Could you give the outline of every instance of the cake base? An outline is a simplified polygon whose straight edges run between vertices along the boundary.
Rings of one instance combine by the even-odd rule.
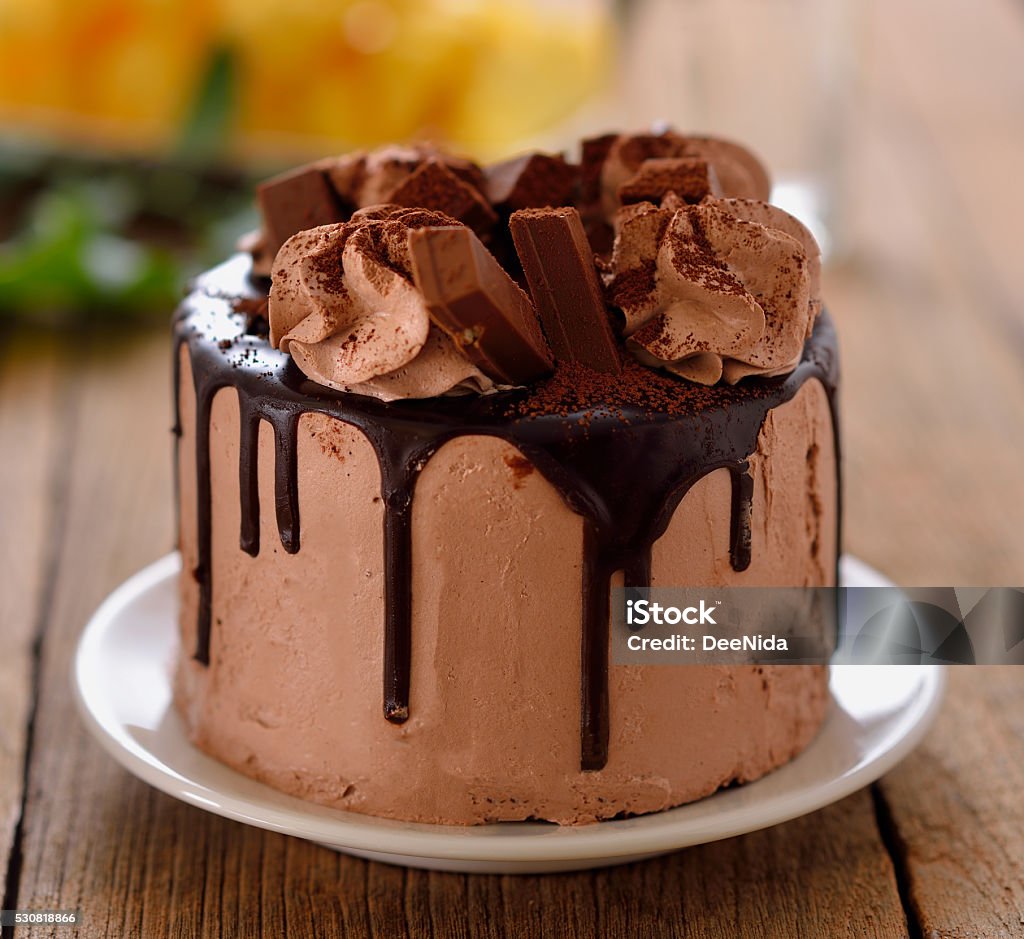
[[[84,727],[125,770],[170,796],[206,812],[374,860],[420,868],[471,873],[545,873],[631,862],[656,854],[764,828],[819,809],[876,780],[918,744],[940,706],[944,669],[935,667],[838,666],[832,669],[830,714],[810,748],[793,763],[749,786],[725,790],[706,800],[645,817],[568,829],[533,823],[466,828],[404,824],[360,814],[331,811],[260,785],[196,751],[171,704],[169,663],[178,652],[177,581],[180,564],[177,554],[167,556],[118,587],[84,627],[75,656],[71,682]],[[864,566],[844,557],[841,567],[844,586],[878,586],[878,580],[863,578]]]

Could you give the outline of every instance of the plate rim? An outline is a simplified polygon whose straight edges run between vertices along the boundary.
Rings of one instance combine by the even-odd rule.
[[[129,577],[106,597],[83,628],[71,663],[73,696],[84,724],[106,752],[128,772],[171,797],[229,819],[337,848],[404,858],[473,863],[528,862],[549,863],[637,857],[661,853],[769,828],[823,808],[876,781],[916,748],[933,723],[943,700],[945,665],[891,666],[834,665],[830,687],[837,673],[851,668],[895,668],[914,671],[918,685],[911,702],[898,716],[885,735],[885,747],[877,756],[841,775],[813,785],[810,792],[799,790],[778,794],[759,810],[749,805],[734,807],[722,818],[695,820],[684,818],[686,810],[714,799],[717,793],[691,803],[637,817],[582,826],[558,826],[527,822],[469,826],[440,825],[401,821],[304,803],[241,774],[194,748],[171,704],[167,705],[182,734],[182,742],[205,759],[215,762],[218,772],[235,774],[248,785],[264,786],[273,797],[292,799],[296,806],[282,809],[242,796],[224,794],[167,764],[124,731],[110,728],[91,702],[85,677],[105,633],[115,619],[181,569],[178,553],[173,551]],[[845,567],[872,574],[880,585],[890,581],[860,560],[844,554]],[[743,786],[750,793],[760,779]],[[516,825],[517,835],[509,838],[510,825]],[[786,766],[801,760],[802,753]]]

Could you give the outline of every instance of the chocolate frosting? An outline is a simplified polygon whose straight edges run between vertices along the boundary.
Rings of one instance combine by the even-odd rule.
[[[337,390],[369,395],[385,400],[409,397],[429,397],[450,393],[490,391],[494,383],[464,355],[449,336],[432,323],[427,298],[413,285],[408,242],[409,231],[458,224],[451,218],[438,212],[389,206],[359,211],[347,222],[321,226],[293,234],[277,253],[268,305],[271,343],[290,354],[308,378]]]
[[[798,364],[788,375],[727,386],[704,387],[665,378],[636,365],[635,370],[671,386],[652,385],[649,403],[637,403],[637,375],[631,372],[621,380],[632,384],[632,395],[617,400],[613,384],[598,406],[580,406],[575,399],[558,399],[559,381],[577,388],[581,382],[556,372],[548,387],[478,396],[384,403],[374,398],[332,390],[307,379],[289,356],[252,331],[244,309],[258,307],[264,296],[251,284],[251,259],[239,255],[200,279],[175,316],[175,387],[178,394],[180,347],[187,347],[196,397],[196,458],[199,603],[196,660],[209,664],[212,621],[210,412],[218,389],[235,388],[240,408],[241,549],[254,556],[260,551],[257,459],[259,423],[266,420],[274,430],[276,522],[283,549],[294,554],[301,546],[296,449],[298,422],[303,413],[321,413],[359,428],[372,444],[380,464],[384,506],[385,596],[383,710],[385,719],[399,724],[409,717],[412,613],[411,505],[417,473],[446,441],[462,435],[496,436],[513,444],[560,491],[568,506],[584,518],[583,620],[581,624],[581,765],[584,770],[599,770],[607,761],[609,584],[614,571],[624,570],[627,588],[649,584],[651,547],[667,527],[677,504],[697,481],[718,468],[726,468],[734,479],[730,559],[736,571],[749,566],[752,484],[748,463],[767,413],[793,398],[806,380],[821,380],[834,406],[838,369],[835,335],[827,313],[819,316]],[[179,404],[176,396],[175,434],[180,438]]]
[[[675,193],[669,193],[658,207],[648,201],[624,207],[617,213],[614,249],[607,270],[609,298],[623,312],[628,346],[641,361],[703,384],[734,383],[749,375],[771,376],[790,372],[798,363],[820,307],[820,256],[811,233],[797,220],[775,206],[750,200],[707,197],[694,206],[682,202]]]

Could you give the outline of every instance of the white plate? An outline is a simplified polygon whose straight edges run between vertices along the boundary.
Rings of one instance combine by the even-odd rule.
[[[573,828],[537,823],[507,823],[463,828],[392,821],[322,807],[287,796],[231,770],[192,747],[171,704],[170,671],[176,647],[176,576],[180,561],[171,554],[135,575],[111,594],[84,629],[73,666],[73,682],[79,707],[87,726],[109,753],[130,772],[166,793],[205,810],[252,825],[314,841],[338,850],[380,861],[430,869],[495,873],[522,873],[580,869],[623,863],[768,827],[811,812],[840,799],[880,777],[917,746],[938,709],[944,682],[941,666],[836,666],[832,671],[833,706],[820,733],[808,749],[793,762],[754,783],[728,789],[700,801],[652,815]],[[885,578],[855,559],[843,558],[843,582],[849,585],[886,585]]]

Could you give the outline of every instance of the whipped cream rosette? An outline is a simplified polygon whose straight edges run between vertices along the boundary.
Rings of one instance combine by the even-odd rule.
[[[351,222],[318,227],[292,236],[276,256],[269,304],[270,342],[293,357],[297,366],[311,379],[334,389],[373,396],[383,400],[430,397],[461,391],[485,392],[493,389],[495,383],[460,353],[447,335],[431,322],[425,299],[412,283],[408,250],[410,223],[416,227],[456,225],[454,220],[442,214],[413,210],[357,214]]]
[[[795,368],[820,308],[820,254],[812,235],[799,221],[777,207],[755,200],[707,196],[697,205],[687,205],[670,193],[659,205],[640,203],[619,208],[615,221],[615,242],[606,277],[611,300],[624,314],[627,345],[640,361],[702,384],[734,383],[749,375],[774,376]]]

